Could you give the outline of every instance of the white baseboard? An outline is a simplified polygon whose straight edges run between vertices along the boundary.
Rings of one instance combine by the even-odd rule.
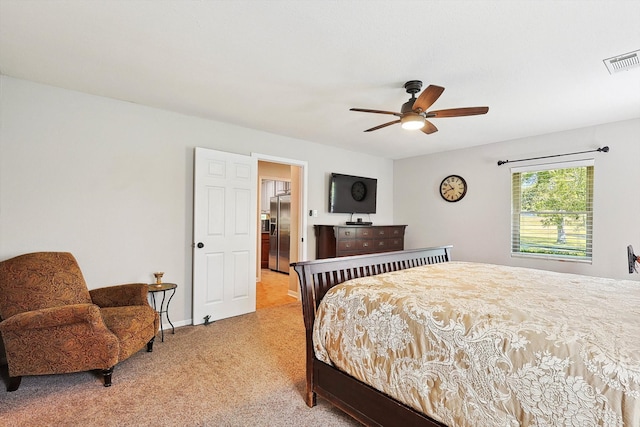
[[[288,295],[292,297],[298,299],[296,300],[300,300],[299,292],[291,290],[288,290]]]

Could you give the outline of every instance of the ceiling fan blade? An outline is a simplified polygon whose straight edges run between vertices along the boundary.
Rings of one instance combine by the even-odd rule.
[[[467,108],[459,108],[431,111],[427,113],[427,117],[434,117],[438,118],[449,117],[456,117],[465,116],[486,114],[490,107],[469,107]]]
[[[419,110],[422,112],[426,111],[436,100],[440,97],[444,90],[444,88],[439,86],[433,85],[429,85],[420,95],[416,100],[413,105],[413,111]]]
[[[371,113],[384,114],[394,115],[400,117],[403,115],[400,113],[387,111],[379,110],[366,109],[356,108],[351,108],[350,111],[354,111]]]
[[[401,122],[400,120],[396,120],[396,121],[389,122],[366,130],[363,132],[369,132],[377,130],[391,125],[396,124]]]
[[[425,124],[421,130],[426,134],[431,134],[437,132],[438,130],[435,125],[433,125],[430,121],[426,120],[425,119]]]

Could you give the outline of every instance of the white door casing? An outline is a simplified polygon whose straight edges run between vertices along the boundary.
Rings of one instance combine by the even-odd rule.
[[[193,325],[204,323],[206,315],[208,321],[212,321],[256,311],[256,289],[255,284],[256,270],[257,208],[257,159],[248,156],[196,147],[195,152],[194,175],[193,319]]]
[[[297,260],[307,260],[307,246],[306,242],[307,232],[307,197],[308,175],[308,162],[300,160],[280,157],[259,153],[252,153],[252,157],[260,161],[285,164],[299,167],[301,171],[301,175],[298,182],[299,190],[297,194],[299,199],[298,205],[299,205],[298,213],[299,217],[298,238],[298,253]],[[269,177],[263,179],[272,179],[277,180],[277,177]]]

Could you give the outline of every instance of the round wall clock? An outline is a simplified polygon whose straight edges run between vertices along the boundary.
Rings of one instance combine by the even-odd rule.
[[[366,185],[361,181],[357,181],[352,184],[351,190],[351,194],[354,200],[358,201],[362,201],[366,196],[367,190]]]
[[[450,202],[456,202],[460,200],[465,196],[467,189],[467,184],[465,180],[461,176],[457,175],[450,175],[443,179],[440,185],[440,194],[445,201]]]

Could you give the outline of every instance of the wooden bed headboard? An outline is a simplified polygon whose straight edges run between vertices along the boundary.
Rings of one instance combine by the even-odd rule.
[[[363,255],[297,262],[291,264],[298,275],[301,288],[301,293],[305,327],[308,331],[312,330],[316,311],[323,297],[330,288],[341,283],[351,279],[370,276],[425,265],[450,261],[451,245],[438,247]]]

